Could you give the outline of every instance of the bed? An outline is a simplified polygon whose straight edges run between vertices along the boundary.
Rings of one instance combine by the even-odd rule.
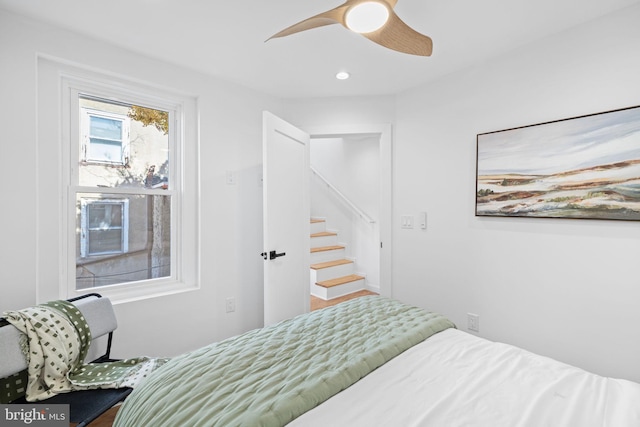
[[[360,298],[300,316],[217,343],[177,357],[160,368],[132,393],[122,406],[114,422],[114,427],[165,426],[403,426],[477,426],[498,427],[536,426],[625,427],[640,426],[640,384],[598,376],[568,365],[505,344],[495,343],[461,331],[444,316],[382,297],[373,296]]]

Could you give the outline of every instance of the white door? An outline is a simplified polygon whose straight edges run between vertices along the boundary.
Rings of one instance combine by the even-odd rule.
[[[309,311],[310,297],[309,285],[310,265],[310,221],[309,176],[310,172],[309,155],[309,135],[270,113],[263,112],[263,210],[264,232],[263,240],[264,274],[264,322],[265,326]]]

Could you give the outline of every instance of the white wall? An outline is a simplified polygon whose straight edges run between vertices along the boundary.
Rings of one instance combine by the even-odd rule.
[[[3,132],[0,155],[3,163],[0,176],[5,188],[0,211],[0,223],[4,224],[0,252],[0,311],[19,308],[36,303],[36,277],[47,277],[44,286],[57,286],[56,273],[46,274],[35,264],[37,233],[50,233],[53,239],[58,239],[56,230],[36,230],[36,215],[47,215],[49,207],[40,205],[41,212],[36,211],[36,175],[50,170],[45,163],[37,168],[35,162],[38,139],[36,132],[36,54],[52,56],[87,67],[193,95],[198,98],[200,127],[200,181],[201,289],[191,292],[117,305],[116,310],[119,321],[114,350],[115,356],[176,354],[262,325],[262,258],[258,255],[262,250],[262,196],[259,182],[262,160],[262,110],[267,109],[277,113],[281,106],[278,100],[235,85],[176,66],[144,57],[99,41],[0,12],[0,114]],[[236,312],[228,314],[224,310],[226,297],[236,297]],[[237,172],[237,185],[225,185],[225,174],[228,170]],[[50,111],[55,117],[59,111]]]
[[[496,340],[505,341],[605,375],[640,381],[640,345],[636,326],[640,324],[638,258],[640,251],[640,227],[634,222],[474,217],[475,185],[475,134],[632,106],[640,104],[640,6],[636,6],[538,42],[404,94],[398,97],[395,149],[395,215],[428,211],[428,231],[396,230],[394,241],[394,296],[449,315],[464,331],[468,312],[480,314],[480,335]]]
[[[378,217],[379,205],[379,187],[380,183],[379,170],[379,140],[378,136],[363,135],[332,138],[312,138],[310,146],[311,165],[317,169],[329,182],[333,184],[347,197],[366,214],[374,219]]]
[[[346,245],[346,256],[355,259],[355,272],[366,275],[366,284],[370,288],[379,292],[380,278],[379,246],[380,238],[379,227],[380,179],[380,137],[371,135],[354,136],[323,138],[312,138],[310,145],[311,164],[324,178],[375,222],[371,224],[362,218],[346,203],[340,198],[315,174],[311,174],[311,212],[313,217],[326,217],[327,228],[339,232],[338,241]]]
[[[396,104],[395,96],[368,96],[364,97],[293,99],[283,99],[283,118],[298,127],[309,132],[316,128],[330,128],[334,126],[339,130],[346,126],[361,125],[375,125],[393,123],[395,119]]]

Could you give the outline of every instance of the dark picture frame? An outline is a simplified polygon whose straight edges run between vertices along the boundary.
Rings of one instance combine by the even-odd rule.
[[[497,131],[477,134],[476,177],[476,216],[563,218],[640,221],[640,106],[636,106],[565,119]]]

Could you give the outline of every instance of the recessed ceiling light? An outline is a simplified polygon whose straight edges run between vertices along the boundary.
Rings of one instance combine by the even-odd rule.
[[[350,76],[351,75],[347,72],[343,71],[336,73],[336,78],[340,80],[345,80],[349,78]]]

